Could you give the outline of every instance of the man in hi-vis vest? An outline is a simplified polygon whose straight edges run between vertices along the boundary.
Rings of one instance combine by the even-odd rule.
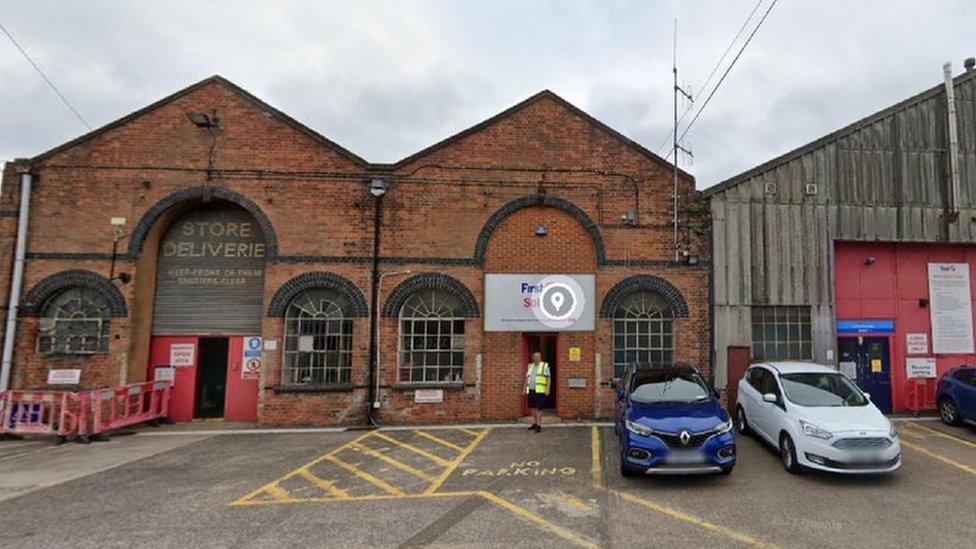
[[[549,394],[550,390],[550,371],[548,363],[542,361],[542,356],[540,352],[534,352],[532,356],[532,361],[527,367],[525,382],[525,390],[527,395],[528,405],[531,410],[534,422],[529,429],[537,433],[541,431],[542,415],[542,409],[545,405],[545,401]]]

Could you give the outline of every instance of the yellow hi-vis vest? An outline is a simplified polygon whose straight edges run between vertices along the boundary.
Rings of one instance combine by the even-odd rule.
[[[537,393],[541,394],[545,394],[547,388],[550,372],[548,363],[544,362],[540,362],[535,369],[535,373],[534,380],[530,378],[533,367],[532,363],[528,363],[526,374],[526,394],[533,390]]]

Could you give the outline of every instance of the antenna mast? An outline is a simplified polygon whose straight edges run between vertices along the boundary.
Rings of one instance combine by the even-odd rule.
[[[672,149],[673,171],[673,232],[675,261],[680,261],[680,252],[678,240],[678,156],[679,150],[693,157],[691,152],[678,144],[678,106],[679,94],[689,101],[693,101],[692,95],[679,86],[677,78],[678,73],[676,65],[677,31],[677,21],[675,17],[674,25],[673,60],[672,64],[673,80],[673,145]]]

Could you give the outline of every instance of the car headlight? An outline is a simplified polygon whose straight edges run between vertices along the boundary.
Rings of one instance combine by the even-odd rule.
[[[733,423],[730,417],[730,419],[716,427],[716,432],[719,434],[724,434],[732,430],[733,426]]]
[[[645,436],[650,436],[654,433],[652,430],[638,423],[629,420],[625,420],[625,426],[629,431],[638,435]]]
[[[895,439],[899,437],[899,432],[897,428],[893,422],[890,422],[889,437],[893,439]]]
[[[833,434],[830,432],[812,423],[800,419],[800,424],[805,435],[826,440],[832,438]]]

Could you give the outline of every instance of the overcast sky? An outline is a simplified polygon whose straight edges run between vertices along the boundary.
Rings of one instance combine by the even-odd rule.
[[[144,2],[0,0],[0,20],[88,121],[96,128],[216,72],[370,161],[395,161],[488,117],[543,89],[550,89],[655,152],[667,138],[672,116],[671,80],[672,24],[678,18],[678,77],[696,92],[758,1],[406,1]],[[964,57],[976,55],[976,5],[970,0],[954,2],[780,0],[688,136],[696,158],[681,165],[696,175],[699,188],[707,187],[942,81],[942,63],[949,60],[960,73]],[[0,159],[33,156],[87,131],[4,36],[0,40]],[[752,25],[772,0],[765,0]]]

